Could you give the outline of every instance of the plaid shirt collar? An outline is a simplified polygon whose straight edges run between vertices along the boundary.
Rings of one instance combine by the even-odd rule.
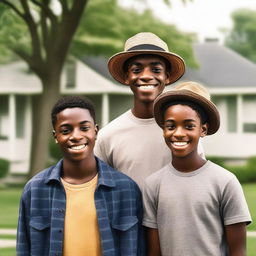
[[[97,164],[99,177],[98,178],[98,183],[97,187],[99,187],[101,185],[109,187],[115,187],[116,185],[115,178],[114,180],[108,166],[105,162],[101,161],[99,158],[95,157]],[[47,177],[45,177],[44,183],[47,184],[52,181],[54,180],[60,183],[61,183],[60,176],[61,178],[61,172],[63,163],[63,159],[61,159],[52,169]]]

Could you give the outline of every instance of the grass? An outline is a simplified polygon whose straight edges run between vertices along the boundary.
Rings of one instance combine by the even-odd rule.
[[[0,210],[1,208],[0,215],[0,228],[15,228],[16,230],[18,217],[19,203],[22,189],[18,188],[9,188],[7,189],[1,189],[0,192]]]
[[[0,248],[0,256],[15,256],[16,254],[15,248]]]
[[[252,230],[256,231],[256,203],[255,205],[256,199],[256,183],[251,183],[247,184],[244,184],[243,187],[244,192],[250,211],[253,221],[248,227],[248,230]],[[255,251],[256,253],[256,250]]]
[[[0,189],[0,228],[12,228],[16,229],[18,216],[19,201],[22,192],[22,188],[7,188],[5,189]],[[255,205],[256,199],[256,183],[252,183],[250,184],[243,184],[243,188],[246,198],[254,223],[248,226],[248,230],[252,230],[256,231],[256,203]],[[247,238],[247,256],[255,256],[256,248],[256,238],[251,238]],[[0,248],[0,256],[16,256],[15,248]],[[11,235],[0,235],[0,239],[14,239],[15,237]]]

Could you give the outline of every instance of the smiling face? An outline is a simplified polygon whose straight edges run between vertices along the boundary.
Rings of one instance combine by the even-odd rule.
[[[82,108],[78,108],[67,108],[57,114],[57,119],[53,129],[55,129],[54,136],[56,141],[59,145],[64,155],[65,159],[73,161],[81,161],[88,158],[93,157],[93,150],[95,143],[96,137],[98,130],[97,125],[95,125],[94,121],[90,114],[89,110]]]
[[[197,148],[200,137],[204,137],[207,133],[207,124],[202,124],[198,113],[189,106],[183,105],[177,104],[179,105],[174,105],[167,108],[164,114],[164,127],[163,132],[165,141],[172,153],[173,159],[191,156],[198,156]]]
[[[166,84],[169,80],[169,76],[167,73],[167,69],[165,60],[161,57],[156,55],[140,55],[130,59],[127,64],[127,75],[125,83],[130,86],[135,98],[139,102],[146,103],[153,102],[158,95],[164,90]]]

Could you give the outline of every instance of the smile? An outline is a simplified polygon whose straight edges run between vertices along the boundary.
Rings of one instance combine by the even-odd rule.
[[[86,144],[81,144],[83,145],[70,146],[70,149],[79,151],[80,150],[84,149],[86,146]]]
[[[187,145],[189,143],[187,142],[182,142],[174,141],[172,142],[171,142],[174,146],[179,147],[183,147]]]
[[[142,85],[138,87],[143,90],[153,89],[154,87],[154,85]]]

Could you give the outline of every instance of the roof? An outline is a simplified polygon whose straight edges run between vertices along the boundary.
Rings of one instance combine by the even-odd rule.
[[[130,90],[129,86],[119,85],[116,84],[112,82],[106,78],[101,74],[100,74],[84,63],[78,60],[76,60],[76,87],[71,89],[67,88],[62,88],[62,93],[76,93],[97,94],[105,94],[103,93],[112,94],[132,94],[131,90]]]
[[[194,45],[194,51],[195,57],[198,62],[200,66],[199,69],[192,69],[188,68],[182,79],[183,80],[195,80],[202,83],[211,88],[221,89],[225,88],[229,89],[246,88],[256,88],[256,64],[255,64],[232,50],[215,42],[209,42],[205,43],[199,44]]]
[[[15,62],[10,64],[1,65],[0,68],[0,75],[1,79],[0,84],[0,94],[8,94],[12,93],[19,94],[37,94],[42,92],[42,87],[39,79],[33,74],[28,72],[28,68],[26,64],[24,62],[20,61],[19,62]]]

